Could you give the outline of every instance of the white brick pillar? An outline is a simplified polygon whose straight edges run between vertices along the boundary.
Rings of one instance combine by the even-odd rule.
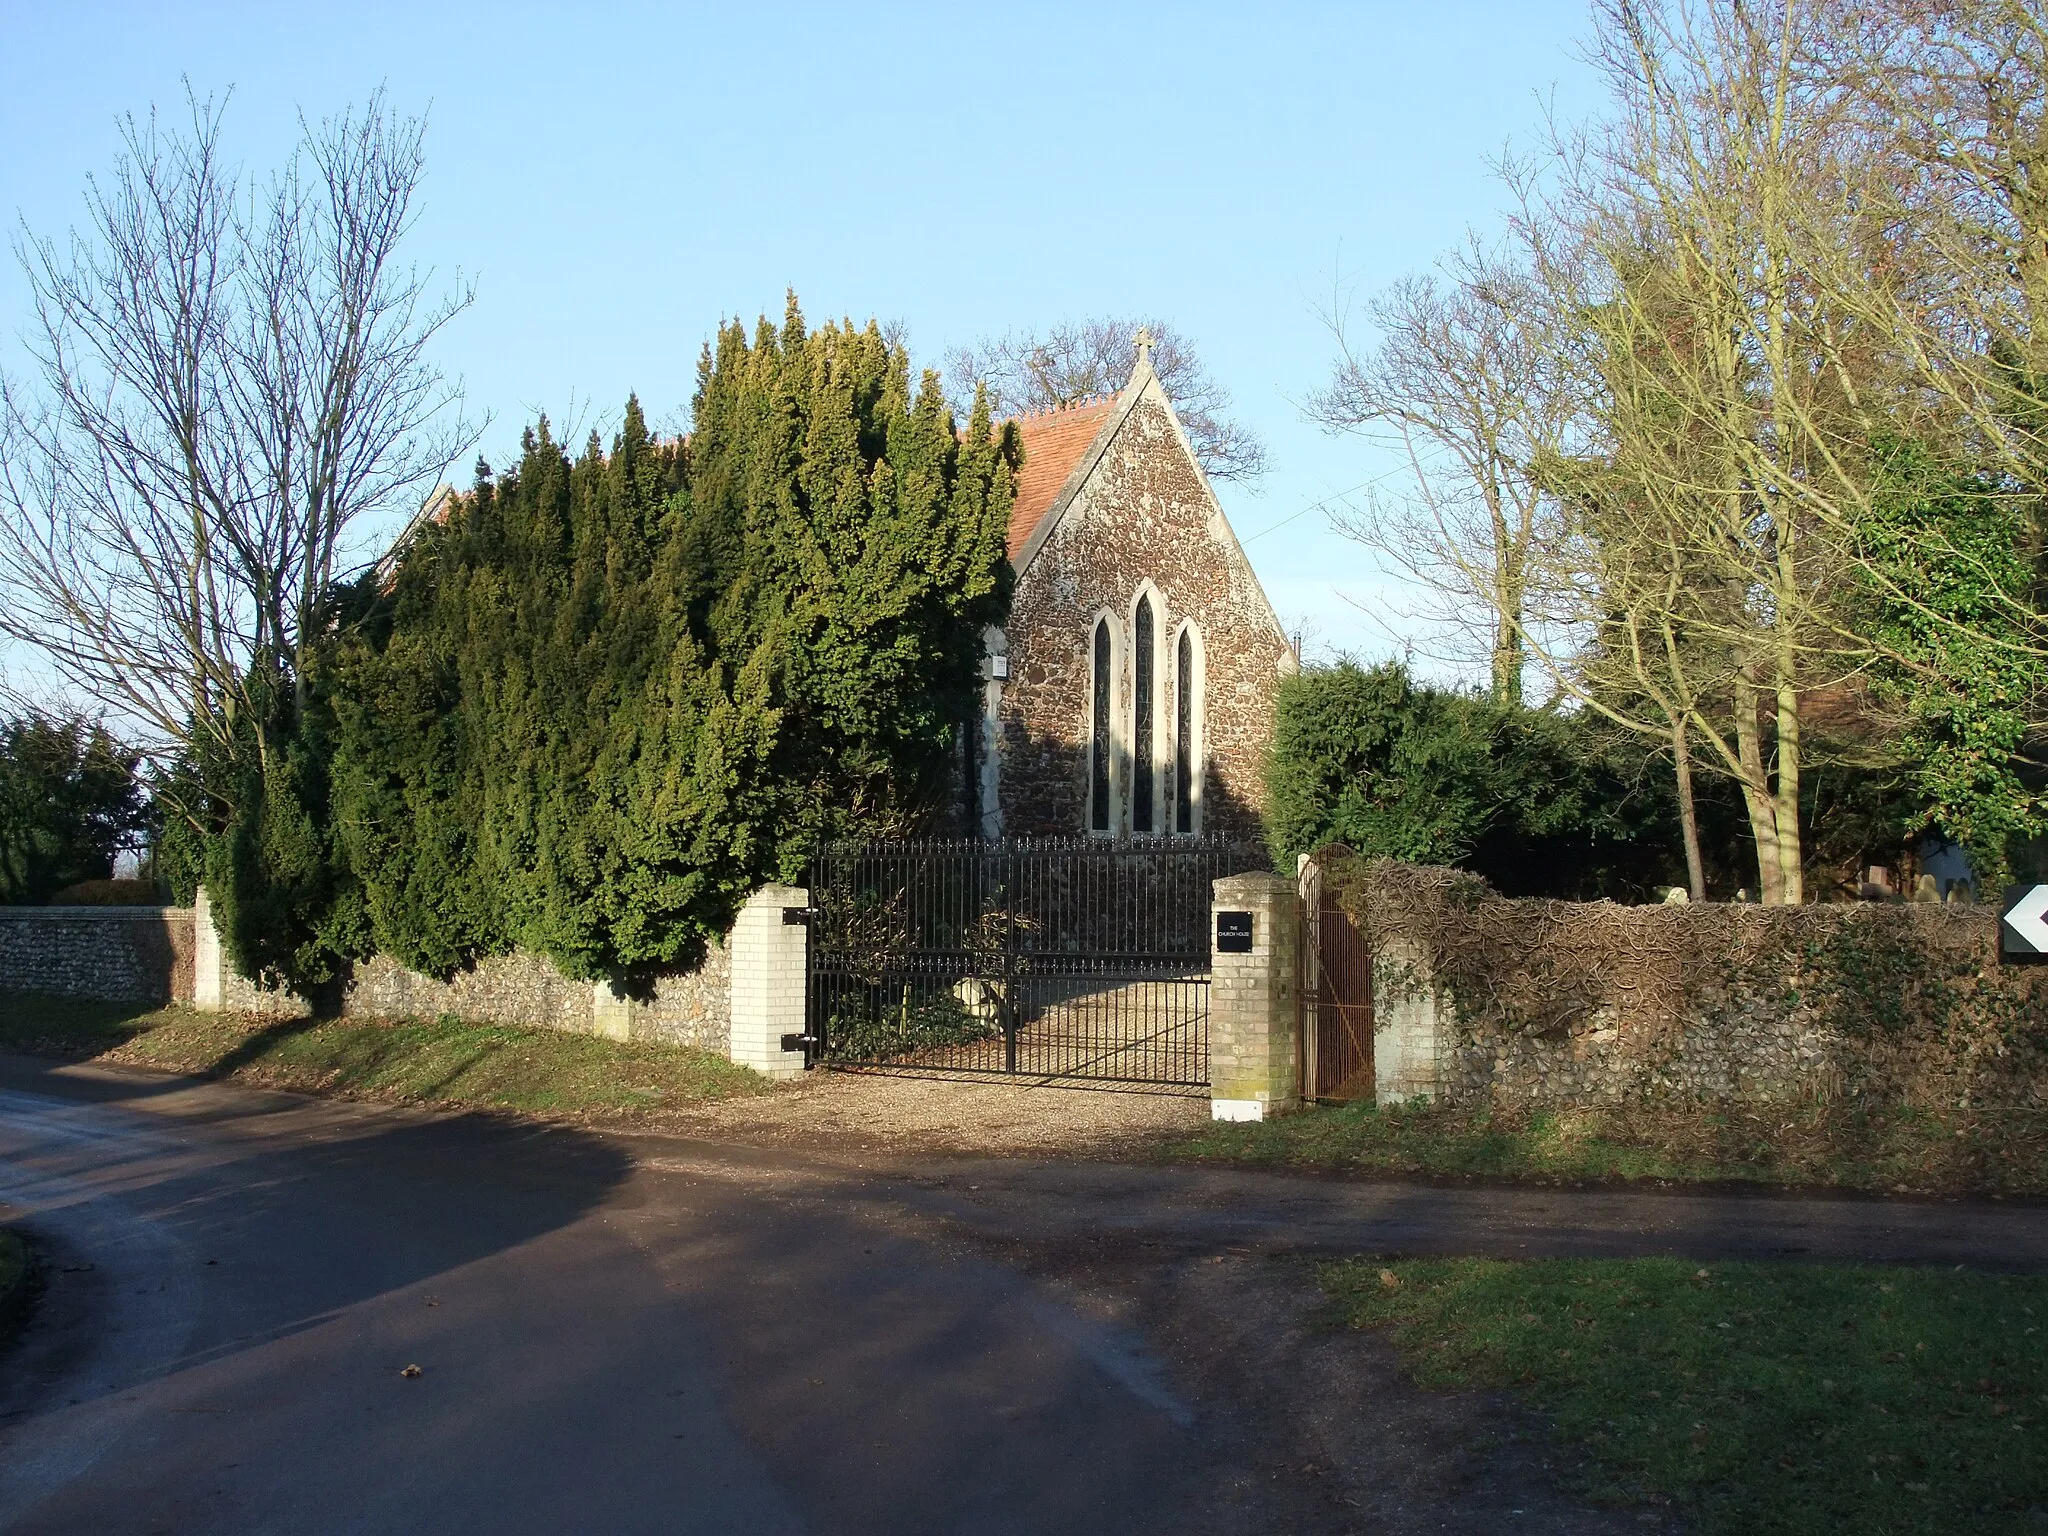
[[[630,1040],[634,1007],[632,998],[612,981],[602,979],[593,983],[592,1033],[604,1038],[622,1042]]]
[[[803,888],[772,884],[755,892],[740,909],[730,937],[731,993],[730,1059],[775,1079],[789,1079],[804,1071],[803,1051],[783,1049],[783,1038],[804,1034],[809,925],[785,920],[785,911],[809,907],[809,892]]]
[[[196,890],[193,912],[193,959],[194,971],[192,1005],[196,1010],[219,1011],[227,1007],[227,993],[230,971],[224,945],[215,926],[209,893],[203,885]]]
[[[1217,880],[1213,886],[1209,1050],[1213,1119],[1259,1121],[1298,1106],[1300,1013],[1298,987],[1301,927],[1299,898],[1294,883],[1270,873],[1248,873]]]
[[[1450,1005],[1423,947],[1396,935],[1374,933],[1372,958],[1373,990],[1375,1102],[1383,1105],[1440,1097],[1442,1057],[1448,1036],[1446,1015]]]

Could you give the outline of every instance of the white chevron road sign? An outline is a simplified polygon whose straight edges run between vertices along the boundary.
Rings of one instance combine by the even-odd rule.
[[[2012,960],[2048,959],[2048,884],[2009,887],[2006,891],[1999,931],[2001,959]]]

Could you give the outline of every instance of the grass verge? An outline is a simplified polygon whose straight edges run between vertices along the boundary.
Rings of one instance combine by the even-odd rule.
[[[1585,1448],[1596,1498],[1672,1502],[1708,1536],[1851,1531],[1881,1536],[2038,1529],[2048,1507],[2048,1371],[2041,1329],[2048,1320],[2048,1278],[1853,1266],[1718,1264],[1703,1270],[1678,1260],[1465,1260],[1331,1263],[1320,1274],[1338,1315],[1355,1326],[1387,1326],[1410,1371],[1426,1386],[1508,1386],[1548,1412],[1561,1435]]]
[[[263,1087],[569,1118],[643,1118],[652,1112],[767,1089],[766,1079],[721,1057],[688,1047],[625,1043],[559,1031],[466,1023],[447,1014],[434,1021],[286,1020],[173,1006],[159,1009],[12,993],[0,996],[0,1050],[207,1075]]]
[[[1313,1109],[1259,1124],[1212,1123],[1169,1146],[1170,1155],[1321,1170],[1570,1181],[1731,1182],[1913,1193],[2048,1195],[2048,1116],[2024,1111],[1852,1108],[1839,1105],[1717,1110],[1643,1107],[1519,1112],[1505,1109],[1354,1105]]]

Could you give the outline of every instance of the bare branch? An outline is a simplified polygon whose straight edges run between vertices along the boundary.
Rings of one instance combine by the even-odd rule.
[[[944,362],[949,389],[962,415],[977,383],[987,385],[993,407],[1001,414],[1021,414],[1061,407],[1120,390],[1131,376],[1133,335],[1142,327],[1153,336],[1152,364],[1174,405],[1204,470],[1215,480],[1254,482],[1267,470],[1265,445],[1251,429],[1229,417],[1230,394],[1208,373],[1185,337],[1166,321],[1106,317],[1059,324],[1044,332],[1011,332],[950,350]]]
[[[471,299],[468,287],[431,295],[428,276],[398,264],[423,166],[423,122],[395,115],[380,92],[363,112],[305,125],[294,157],[260,188],[226,167],[221,150],[222,106],[188,97],[189,125],[166,131],[153,116],[123,123],[124,149],[109,178],[88,185],[86,228],[62,243],[22,231],[15,247],[36,303],[33,381],[0,380],[0,634],[40,651],[67,685],[117,713],[161,755],[236,738],[239,721],[268,722],[282,699],[303,704],[307,646],[321,635],[334,586],[347,572],[350,531],[376,519],[410,516],[477,434],[461,417],[460,396],[427,357],[433,338]]]

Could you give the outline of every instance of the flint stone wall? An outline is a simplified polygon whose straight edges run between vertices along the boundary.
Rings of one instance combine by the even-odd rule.
[[[388,957],[379,956],[355,968],[344,991],[341,1006],[344,1016],[435,1017],[448,1012],[470,1021],[592,1033],[601,1032],[598,1019],[601,985],[570,980],[543,957],[519,953],[485,958],[443,982],[404,969]],[[713,944],[698,972],[657,978],[650,996],[605,1000],[627,1020],[627,1039],[654,1043],[687,1045],[724,1053],[730,1036],[730,964],[725,945]]]
[[[489,957],[443,981],[410,972],[383,955],[354,967],[338,999],[342,1017],[434,1017],[451,1012],[467,1021],[614,1034],[622,1017],[626,1039],[687,1045],[725,1054],[730,1038],[730,963],[726,946],[714,942],[698,972],[660,977],[646,998],[609,996],[609,989],[565,977],[546,959],[522,953]],[[0,991],[26,991],[126,1002],[190,1002],[195,996],[196,920],[192,908],[0,907]],[[259,986],[222,966],[220,1007],[289,1018],[309,1012],[305,1000]],[[600,992],[609,1006],[604,1030],[599,1028]]]
[[[1383,1098],[1561,1105],[1675,1102],[1700,1104],[1854,1100],[1928,1105],[2004,1104],[2048,1107],[2048,968],[2007,968],[1996,963],[1997,914],[1993,909],[1892,903],[1771,908],[1725,904],[1644,907],[1504,899],[1464,872],[1356,862],[1336,883],[1373,946],[1377,1062]]]
[[[166,1002],[189,999],[193,996],[194,914],[188,907],[0,907],[0,989],[129,1002]]]

